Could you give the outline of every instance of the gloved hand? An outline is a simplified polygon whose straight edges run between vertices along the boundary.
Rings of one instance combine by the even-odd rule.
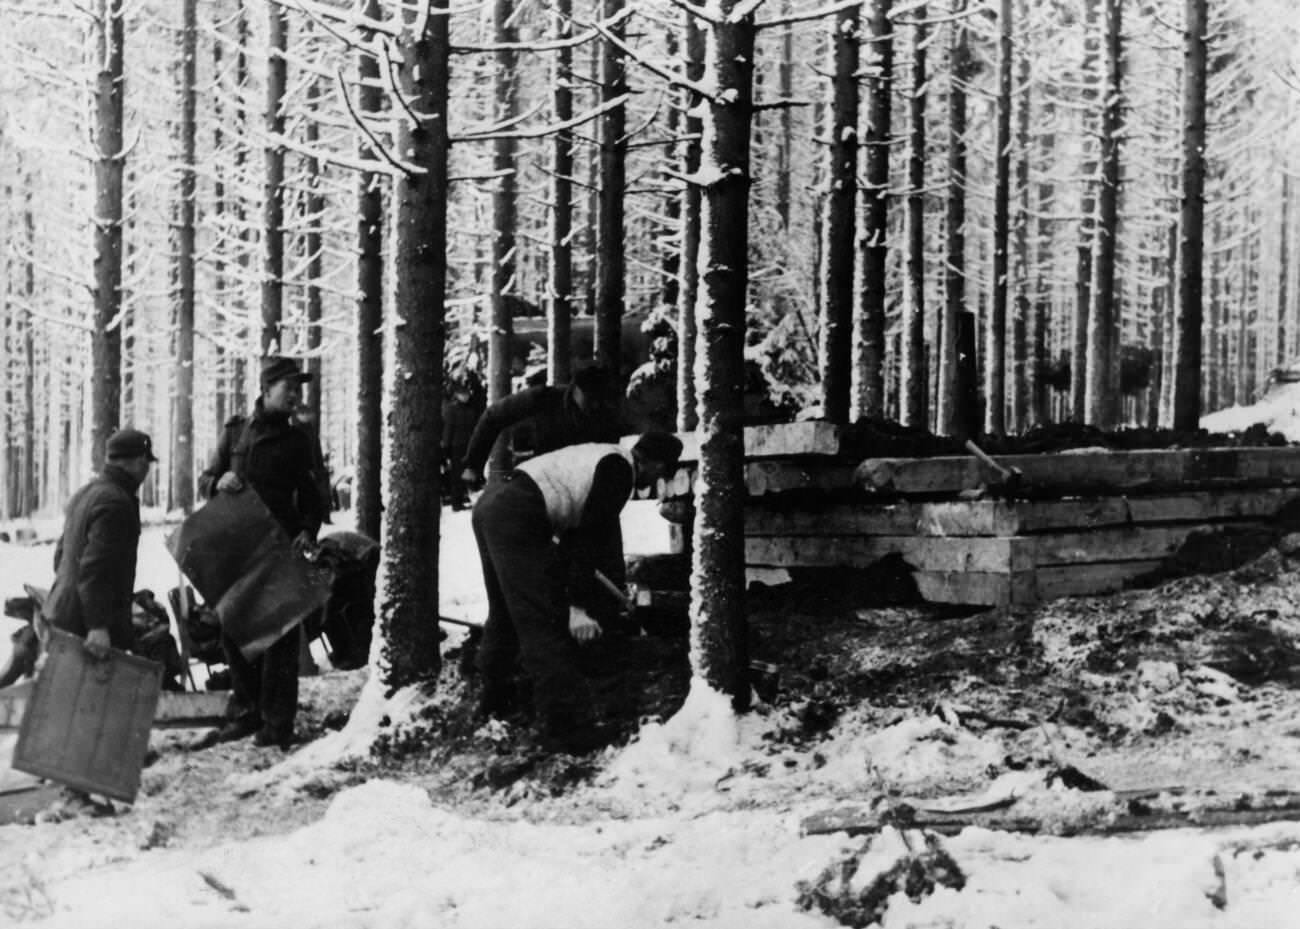
[[[569,630],[573,638],[582,645],[599,638],[602,633],[600,625],[582,607],[572,606],[570,609]]]
[[[102,660],[108,658],[111,640],[107,628],[91,628],[87,633],[84,643],[85,650],[96,660]]]

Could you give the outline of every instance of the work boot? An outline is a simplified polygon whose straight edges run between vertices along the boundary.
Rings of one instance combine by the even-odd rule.
[[[519,711],[519,698],[517,690],[512,681],[505,681],[499,682],[489,681],[485,683],[479,699],[478,712],[481,717],[503,719]]]
[[[282,750],[288,750],[294,742],[294,733],[291,727],[287,729],[269,726],[264,726],[254,735],[253,744],[259,747],[276,747]]]
[[[110,801],[96,801],[88,793],[64,786],[56,800],[50,807],[38,814],[38,822],[60,822],[83,816],[96,817],[112,816],[115,811]]]
[[[189,746],[191,751],[196,751],[206,749],[221,743],[236,741],[257,733],[261,727],[260,721],[249,717],[239,717],[228,721],[220,727],[210,730]]]

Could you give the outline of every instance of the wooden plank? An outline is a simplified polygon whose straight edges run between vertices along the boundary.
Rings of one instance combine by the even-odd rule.
[[[1300,498],[1300,488],[1233,489],[1182,493],[1018,501],[992,499],[940,501],[905,501],[885,504],[865,502],[791,507],[768,507],[760,501],[746,507],[745,530],[747,535],[862,535],[1009,536],[1054,531],[1180,522],[1205,523],[1219,520],[1270,519],[1288,503]]]
[[[1060,597],[1105,594],[1123,589],[1133,579],[1151,572],[1162,564],[1161,558],[1125,562],[1101,562],[1056,566],[1025,570],[1013,574],[990,572],[913,571],[913,576],[922,597],[928,602],[996,606],[1026,606]]]
[[[933,538],[920,536],[800,537],[746,537],[745,544],[746,564],[781,567],[866,567],[889,555],[900,555],[914,569],[935,571],[1009,573],[1033,568],[1031,557],[1034,541],[1021,538]]]
[[[744,454],[747,459],[782,458],[809,456],[837,456],[841,450],[841,426],[826,422],[808,421],[802,422],[773,424],[745,427],[743,431],[744,441]],[[698,433],[689,432],[676,435],[683,444],[681,461],[693,463],[699,461]]]
[[[1039,568],[1056,565],[1073,565],[1097,562],[1119,562],[1158,559],[1173,553],[1194,533],[1210,531],[1223,527],[1200,524],[1175,524],[1166,526],[1134,526],[1081,532],[1041,534],[1026,538],[1032,565]]]
[[[1006,467],[1020,469],[1026,487],[1063,490],[1101,486],[1121,490],[1170,485],[1204,486],[1231,481],[1300,484],[1300,447],[1232,448],[1177,450],[1105,451],[1080,450],[1046,454],[999,456],[998,461]],[[859,484],[867,490],[914,494],[951,494],[997,481],[995,473],[971,456],[920,458],[873,458],[859,463],[856,476]]]

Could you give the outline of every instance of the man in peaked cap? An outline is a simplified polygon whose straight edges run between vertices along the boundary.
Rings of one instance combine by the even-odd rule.
[[[134,586],[141,526],[138,492],[156,459],[149,434],[125,427],[107,438],[104,465],[95,477],[75,493],[67,503],[64,526],[54,552],[55,581],[41,609],[45,623],[84,639],[86,651],[97,659],[107,658],[110,647],[130,651],[135,641],[132,622]],[[112,813],[112,804],[96,804],[86,793],[66,787],[51,814],[56,820],[82,812]]]
[[[216,451],[199,479],[200,494],[208,498],[220,493],[241,493],[248,487],[257,494],[291,541],[295,550],[304,552],[314,548],[317,533],[327,514],[327,501],[322,498],[314,475],[318,457],[314,439],[294,416],[302,399],[302,384],[313,380],[293,359],[272,355],[261,361],[261,393],[250,416],[237,416],[226,422]],[[255,734],[257,745],[286,748],[293,741],[298,691],[298,676],[302,629],[297,625],[269,647],[266,652],[252,660],[244,658],[237,644],[223,636],[223,647],[231,673],[232,688],[225,726],[217,731],[215,741],[230,741]]]
[[[65,526],[54,551],[55,582],[41,612],[52,626],[85,638],[87,651],[98,658],[106,657],[109,646],[127,651],[133,643],[132,599],[141,529],[138,492],[156,459],[149,434],[126,427],[112,434],[106,442],[106,461],[99,473],[73,495],[66,507]]]

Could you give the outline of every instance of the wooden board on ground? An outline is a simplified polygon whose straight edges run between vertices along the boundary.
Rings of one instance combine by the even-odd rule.
[[[1014,573],[923,571],[913,571],[913,578],[922,597],[928,602],[993,606],[1025,606],[1060,597],[1110,593],[1122,589],[1134,579],[1150,573],[1161,566],[1162,558],[1141,561],[1092,563],[1028,569]]]
[[[1021,470],[1024,488],[1061,491],[1101,487],[1120,492],[1148,487],[1207,487],[1232,482],[1265,485],[1300,484],[1300,447],[1270,447],[1119,451],[1085,450],[1041,454],[1000,456],[996,460],[1005,467]],[[857,467],[856,480],[864,489],[905,494],[954,494],[997,481],[997,475],[972,456],[922,458],[879,458],[863,460]]]
[[[1300,498],[1300,487],[1227,489],[1165,494],[1013,501],[1000,499],[809,504],[798,507],[764,506],[761,502],[745,507],[745,533],[750,536],[920,535],[946,537],[983,536],[1004,537],[1048,532],[1166,523],[1209,523],[1232,520],[1264,520],[1274,517],[1284,506]]]
[[[1169,829],[1220,827],[1300,820],[1300,793],[1280,791],[1251,799],[1242,795],[1233,798],[1230,792],[1189,802],[1189,795],[1182,792],[1167,798],[1153,797],[1135,810],[1131,805],[1133,792],[1120,792],[1104,799],[1099,794],[1097,807],[1076,818],[1018,813],[1014,804],[1004,809],[955,813],[945,813],[916,808],[905,812],[858,807],[835,808],[805,818],[801,824],[802,835],[820,835],[841,832],[854,836],[874,834],[887,826],[922,829],[945,835],[955,835],[970,827],[1009,832],[1061,835],[1109,835]]]

